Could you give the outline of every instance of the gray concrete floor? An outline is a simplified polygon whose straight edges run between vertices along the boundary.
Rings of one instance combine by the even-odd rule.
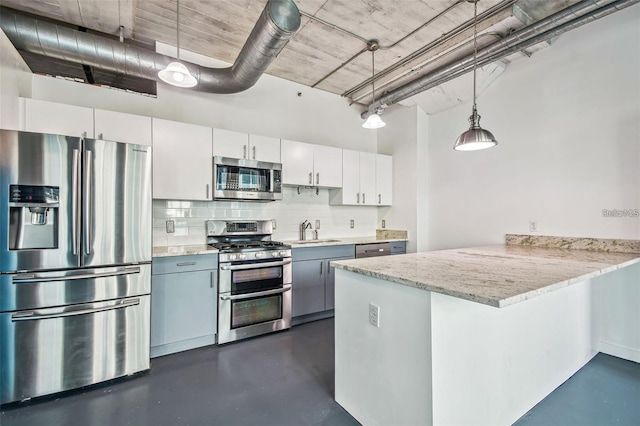
[[[2,406],[0,421],[1,426],[58,425],[279,425],[359,425],[356,421],[334,401],[334,320],[328,319],[297,326],[287,331],[219,347],[213,346],[153,359],[151,371],[134,377],[23,403]],[[518,426],[541,425],[575,425],[640,424],[640,365],[601,354],[518,421]]]

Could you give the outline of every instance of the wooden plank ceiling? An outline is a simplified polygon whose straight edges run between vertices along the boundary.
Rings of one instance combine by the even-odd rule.
[[[342,68],[339,67],[367,47],[365,40],[377,39],[382,47],[375,54],[375,71],[384,70],[473,18],[473,4],[462,0],[295,0],[300,11],[326,22],[303,16],[300,29],[268,69],[268,74],[341,95],[371,78],[371,54],[366,50]],[[117,36],[120,26],[124,26],[125,36],[153,47],[156,41],[176,45],[177,0],[0,0],[4,6]],[[268,0],[180,0],[180,48],[231,63],[235,60],[265,5]],[[485,43],[570,5],[579,0],[521,0],[477,24],[479,32],[499,33],[479,40]],[[376,88],[390,89],[430,69],[449,52],[447,59],[469,51],[472,29],[468,29],[376,81]],[[369,84],[348,95],[352,101],[366,104],[370,99]],[[478,13],[505,2],[505,0],[480,0],[478,4]],[[431,19],[434,20],[399,43],[396,43]],[[517,54],[507,59],[512,60],[525,55]],[[346,31],[332,28],[327,22]],[[437,16],[450,7],[444,15]]]

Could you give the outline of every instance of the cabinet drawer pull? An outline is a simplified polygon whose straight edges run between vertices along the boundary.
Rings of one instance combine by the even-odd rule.
[[[197,264],[197,262],[180,262],[182,263],[178,263],[175,265],[180,267],[183,266],[192,266]]]

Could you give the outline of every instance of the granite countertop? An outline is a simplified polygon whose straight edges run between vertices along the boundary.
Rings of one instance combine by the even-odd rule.
[[[575,249],[509,244],[437,251],[332,262],[332,266],[364,275],[497,307],[502,308],[635,263],[640,263],[640,253],[593,251]]]
[[[331,246],[353,244],[361,244],[381,242],[408,241],[407,235],[407,231],[381,230],[377,230],[376,236],[368,237],[329,238],[316,240],[304,240],[282,241],[292,246],[292,248]],[[217,249],[210,248],[207,244],[191,245],[161,246],[153,247],[152,257],[158,257],[190,255],[219,253]]]
[[[407,241],[407,238],[382,238],[382,239],[375,237],[350,237],[346,238],[331,238],[315,240],[303,240],[283,241],[283,242],[292,246],[292,248],[306,248],[310,247],[333,246],[339,245],[358,244],[379,243],[401,241]]]
[[[153,247],[152,256],[155,257],[181,256],[188,255],[211,254],[217,254],[219,251],[216,249],[210,247],[206,244],[198,244],[196,245],[188,245],[166,246],[161,246]]]

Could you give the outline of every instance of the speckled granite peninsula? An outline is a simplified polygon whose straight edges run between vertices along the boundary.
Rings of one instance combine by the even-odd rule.
[[[570,246],[570,242],[558,242],[552,237],[547,237],[535,245],[512,244],[447,250],[409,254],[402,256],[341,261],[331,263],[335,267],[364,275],[497,307],[504,307],[629,265],[640,262],[640,248],[629,241],[621,245],[619,240],[599,240],[597,251],[553,247],[560,245],[564,247]],[[639,249],[636,253],[629,252],[632,247]],[[528,242],[534,240],[524,239],[514,240]],[[581,247],[585,245],[583,241],[578,241]],[[621,248],[623,253],[614,252]]]
[[[640,241],[509,235],[506,244],[332,262],[335,269],[335,397],[337,402],[362,424],[427,425],[511,425],[600,352],[640,363]]]

